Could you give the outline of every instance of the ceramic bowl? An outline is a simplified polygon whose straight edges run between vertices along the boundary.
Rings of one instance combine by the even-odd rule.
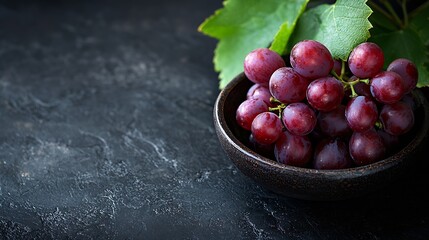
[[[232,80],[220,93],[214,107],[214,123],[217,135],[222,146],[228,156],[242,173],[251,178],[257,183],[279,194],[295,198],[310,200],[341,200],[360,196],[382,188],[408,173],[419,159],[418,155],[427,140],[427,135],[429,127],[429,108],[426,99],[419,89],[414,91],[414,96],[418,107],[415,112],[415,125],[403,148],[393,155],[385,159],[369,165],[339,170],[319,170],[289,166],[277,162],[273,159],[265,157],[255,152],[245,144],[249,136],[249,132],[245,131],[238,126],[235,119],[236,110],[241,102],[245,100],[247,91],[253,83],[248,80],[243,73]]]

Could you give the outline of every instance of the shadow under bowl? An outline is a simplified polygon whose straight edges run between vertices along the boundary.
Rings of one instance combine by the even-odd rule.
[[[248,80],[242,72],[230,82],[220,93],[214,107],[214,123],[217,135],[222,146],[228,156],[240,171],[261,185],[276,193],[290,197],[308,200],[341,200],[361,196],[382,188],[408,173],[419,159],[418,155],[427,141],[427,135],[429,128],[429,107],[426,99],[420,90],[415,90],[413,94],[418,107],[415,111],[415,125],[411,133],[406,135],[410,136],[403,148],[390,157],[369,165],[339,170],[320,170],[290,166],[279,163],[272,159],[263,156],[255,152],[244,143],[248,140],[249,132],[244,130],[236,123],[235,114],[239,104],[245,100],[247,91],[253,83]]]

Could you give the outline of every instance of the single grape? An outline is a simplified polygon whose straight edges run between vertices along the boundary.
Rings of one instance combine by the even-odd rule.
[[[346,143],[340,140],[336,139],[326,139],[318,143],[315,149],[313,167],[316,169],[342,169],[350,167],[353,163],[348,151],[348,147]]]
[[[378,74],[371,79],[370,86],[371,93],[377,101],[387,104],[390,104],[399,101],[405,94],[405,88],[403,80],[397,73],[385,71]]]
[[[399,58],[390,63],[390,64],[387,69],[387,71],[391,71],[396,73],[400,75],[402,78],[404,82],[405,88],[405,92],[408,93],[412,91],[416,86],[418,79],[418,72],[417,68],[414,63],[407,59],[401,58]]]
[[[309,81],[300,75],[290,67],[282,67],[275,71],[272,75],[269,82],[269,88],[272,96],[281,102],[286,103],[297,102],[305,99],[307,87],[308,87]]]
[[[279,137],[282,132],[283,126],[280,119],[276,114],[269,112],[264,112],[257,115],[254,119],[251,126],[251,131],[255,141],[259,142],[258,143],[266,145],[274,143]]]
[[[274,159],[274,144],[270,144],[266,145],[265,144],[261,144],[255,140],[252,134],[250,134],[249,139],[249,144],[250,148],[259,154],[265,157],[269,158]]]
[[[248,99],[241,103],[237,109],[236,114],[236,120],[239,125],[243,128],[247,130],[251,130],[252,123],[255,117],[260,113],[268,111],[268,107],[265,102],[259,99]]]
[[[252,82],[261,84],[267,86],[270,78],[273,72],[279,68],[284,67],[285,63],[281,56],[275,52],[267,48],[258,48],[249,53],[245,58],[244,63],[244,72],[247,78]]]
[[[296,43],[291,51],[290,58],[290,62],[292,67],[301,75],[309,79],[314,79],[328,76],[333,67],[334,63],[333,59],[328,49],[324,45],[319,42],[312,40],[306,40]]]
[[[269,107],[273,107],[274,103],[273,105],[270,101],[271,95],[269,90],[268,87],[259,84],[255,84],[248,90],[247,95],[247,99],[252,99],[250,98],[256,99],[260,99],[264,101]]]
[[[375,162],[380,160],[384,158],[386,150],[384,143],[381,137],[377,133],[373,127],[369,130],[364,132],[354,132],[351,137],[349,143],[349,151],[352,158],[355,164],[359,166],[367,165]]]
[[[343,84],[335,78],[331,77],[326,77],[324,78],[320,78],[313,81],[309,85],[306,93],[309,104],[314,108],[321,111],[330,111],[338,107],[341,103],[342,99],[344,96],[344,91]]]
[[[393,152],[396,150],[400,143],[399,137],[397,136],[392,135],[388,133],[383,130],[380,129],[376,131],[381,138],[382,139],[387,151],[388,152],[392,153]]]
[[[307,105],[303,103],[291,103],[283,110],[282,117],[283,122],[286,128],[291,133],[297,135],[301,135],[301,136],[309,134],[313,130],[316,125],[316,115],[313,109],[312,109]]]
[[[360,132],[366,131],[374,127],[374,125],[377,120],[378,116],[378,112],[376,104],[368,97],[363,96],[359,96],[350,100],[345,110],[345,116],[349,126],[353,131]]]
[[[369,78],[373,77],[380,72],[383,66],[384,62],[384,55],[382,50],[379,46],[374,43],[368,42],[364,42],[355,47],[352,51],[348,59],[348,65],[352,73],[356,76],[360,78]]]
[[[307,136],[300,136],[294,135],[288,132],[289,131],[284,131],[276,142],[275,145],[274,154],[277,161],[284,164],[293,166],[302,167],[306,166],[310,162],[312,155],[312,148],[311,143]]]
[[[388,105],[384,105],[380,113],[380,120],[383,126],[383,129],[388,133],[392,135],[398,136],[406,133],[411,130],[414,124],[414,115],[412,110],[410,106],[403,102],[398,102],[393,104]]]
[[[341,105],[333,110],[329,112],[319,112],[317,118],[318,129],[324,134],[331,137],[346,137],[351,135],[352,131],[347,122],[345,115],[345,105]]]

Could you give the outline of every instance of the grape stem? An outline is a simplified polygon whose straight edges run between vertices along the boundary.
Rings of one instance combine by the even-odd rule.
[[[391,21],[393,22],[394,20],[392,16],[377,4],[371,1],[368,1],[367,3],[371,8],[372,9],[376,11],[377,11],[383,15]]]
[[[341,60],[342,65],[341,69],[340,78],[342,79],[344,77],[345,71],[345,61]]]
[[[383,127],[383,123],[382,125],[381,121],[377,120],[375,124],[375,127],[379,129],[382,129]]]
[[[274,107],[269,107],[269,111],[272,112],[276,112],[278,111],[278,113],[277,113],[279,118],[282,119],[282,115],[283,109],[287,108],[286,107],[286,104],[282,103],[276,99],[274,98],[270,98],[271,103],[272,102],[275,101],[277,103],[281,103],[278,106]]]
[[[404,22],[404,26],[405,28],[408,24],[408,15],[406,3],[406,0],[402,0],[402,4],[401,5],[403,14]]]
[[[413,17],[427,7],[428,7],[429,3],[429,1],[426,2],[422,4],[411,12],[410,15],[410,17]]]
[[[353,98],[358,96],[358,95],[355,91],[354,87],[354,83],[353,85],[349,85],[352,93],[353,94],[349,97]]]
[[[385,7],[391,15],[400,28],[403,29],[405,27],[403,23],[393,8],[389,1],[385,0],[380,0],[380,1]]]
[[[338,76],[338,74],[333,70],[332,69],[331,73],[334,77],[344,84],[348,84],[348,82],[343,80],[344,79],[340,76]]]
[[[270,102],[273,103],[282,104],[282,102],[281,102],[275,98],[274,97],[270,97]]]
[[[345,89],[346,89],[350,88],[352,93],[351,97],[355,97],[359,95],[355,92],[354,85],[360,82],[362,82],[366,84],[369,84],[369,79],[357,79],[353,81],[345,81],[333,71],[332,70],[332,74],[343,84],[344,88]]]

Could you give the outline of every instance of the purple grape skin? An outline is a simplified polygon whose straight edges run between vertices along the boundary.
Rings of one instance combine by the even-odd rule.
[[[401,100],[401,102],[403,102],[409,105],[414,112],[417,108],[417,103],[415,101],[413,96],[411,96],[413,95],[409,93],[405,95]]]
[[[384,105],[380,113],[380,120],[383,126],[383,129],[388,133],[395,136],[403,135],[404,134],[411,130],[414,124],[414,114],[410,106],[403,102],[399,102],[392,104],[388,105]]]
[[[372,101],[369,97],[363,96],[359,96],[350,100],[346,107],[345,112],[345,116],[349,126],[354,131],[359,132],[363,132],[368,130],[374,127],[374,125],[377,120],[378,116],[378,112],[377,107],[374,101]]]
[[[310,161],[312,156],[312,145],[310,141],[307,136],[300,136],[294,135],[288,132],[289,131],[284,131],[276,142],[275,144],[274,153],[276,160],[280,163],[286,164],[291,166],[302,167],[306,166]]]
[[[323,134],[332,137],[346,137],[351,135],[352,131],[347,122],[345,115],[345,105],[341,105],[333,110],[329,112],[319,112],[317,118],[317,122],[319,131]]]
[[[313,167],[320,170],[323,169],[327,170],[338,169],[344,169],[352,166],[353,163],[348,151],[348,147],[346,143],[340,140],[336,139],[325,139],[317,144],[314,154]]]
[[[254,119],[260,113],[268,111],[268,107],[265,102],[259,99],[250,99],[246,100],[240,104],[236,111],[236,120],[239,125],[244,129],[247,130],[251,130],[251,126]]]
[[[369,130],[364,132],[354,132],[351,137],[349,143],[349,151],[352,158],[355,164],[359,166],[367,165],[378,161],[384,158],[386,151],[384,143],[381,137],[377,133],[373,127]]]
[[[334,59],[334,63],[333,68],[334,72],[339,76],[341,75],[342,65],[342,61],[340,60]]]
[[[377,101],[382,103],[389,104],[394,103],[402,99],[405,94],[405,88],[403,79],[396,73],[390,72],[385,71],[378,74],[370,80],[370,87],[371,93]]]
[[[250,81],[267,86],[270,78],[273,72],[279,68],[285,67],[285,63],[281,56],[275,52],[267,48],[258,48],[249,53],[245,58],[244,63],[244,72],[246,76]]]
[[[397,136],[392,135],[388,133],[383,130],[379,129],[378,131],[377,129],[377,133],[381,138],[386,148],[387,152],[392,152],[396,150],[400,143],[399,137]]]
[[[266,145],[274,143],[279,137],[282,132],[283,126],[280,119],[276,114],[269,112],[264,112],[257,115],[254,119],[251,126],[251,131],[255,141],[261,144]]]
[[[316,123],[316,128],[308,135],[307,135],[312,143],[313,143],[315,147],[316,146],[318,142],[319,142],[326,138],[326,135],[322,133],[318,127],[317,128],[317,124]]]
[[[352,51],[348,59],[348,65],[352,73],[356,76],[360,78],[369,78],[373,77],[380,72],[383,66],[384,62],[384,55],[382,50],[379,46],[374,43],[368,42],[364,42],[355,47]]]
[[[308,87],[306,92],[308,103],[314,108],[320,111],[330,111],[336,108],[340,105],[342,100],[344,96],[344,91],[343,84],[335,78],[331,77],[327,77],[321,78],[315,80],[310,83]]]
[[[400,75],[404,81],[405,88],[405,92],[408,93],[410,92],[416,87],[418,79],[418,72],[417,68],[414,63],[407,59],[403,58],[399,58],[390,63],[387,69],[387,71],[391,71],[396,73]]]
[[[296,102],[302,101],[306,96],[306,91],[310,81],[306,79],[300,75],[290,67],[282,67],[275,71],[272,75],[269,82],[269,87],[271,95],[278,100],[283,103],[287,103]]]
[[[254,138],[252,134],[249,137],[249,142],[250,148],[259,154],[266,157],[270,158],[274,158],[274,144],[269,144],[267,145],[258,143]]]
[[[295,135],[303,136],[309,134],[315,128],[317,120],[314,110],[304,103],[291,103],[284,109],[282,114],[282,118],[284,125],[289,132]]]
[[[363,82],[359,82],[354,85],[354,89],[357,94],[361,96],[365,96],[368,97],[373,98],[373,97],[370,90],[370,85]]]
[[[328,76],[334,65],[334,62],[330,52],[324,45],[319,42],[312,40],[304,40],[294,45],[291,51],[290,57],[290,61],[291,65],[298,73],[306,78],[311,79],[315,79]]]
[[[264,101],[269,107],[273,107],[274,103],[273,105],[270,101],[271,95],[269,90],[268,87],[258,84],[254,84],[248,91],[246,97],[247,95],[247,99],[260,99]]]

